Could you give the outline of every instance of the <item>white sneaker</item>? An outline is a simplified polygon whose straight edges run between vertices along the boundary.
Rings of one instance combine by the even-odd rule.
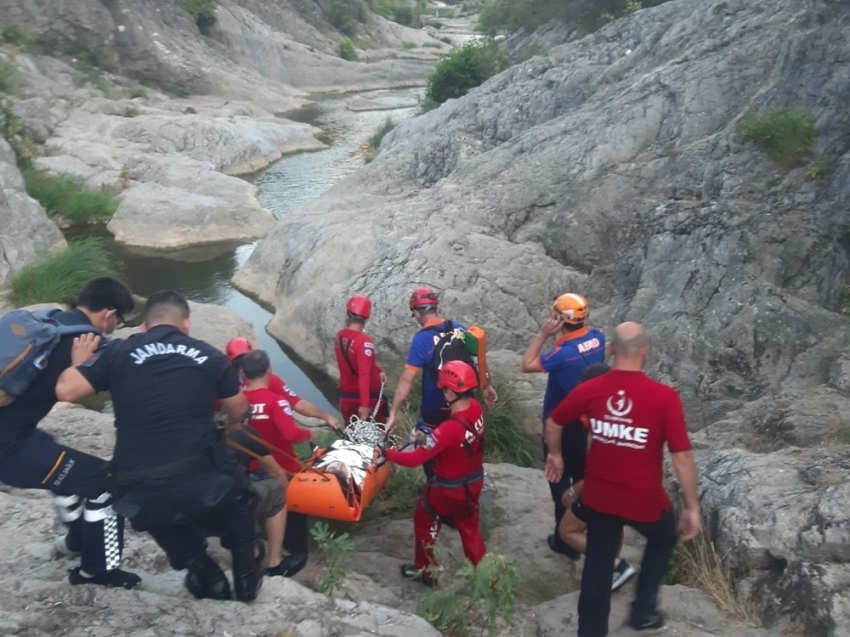
[[[611,590],[616,591],[626,584],[636,573],[635,569],[625,559],[621,559],[614,571]]]
[[[59,555],[63,557],[76,557],[80,555],[82,551],[75,551],[68,547],[67,542],[67,535],[59,537],[55,539],[54,545]]]

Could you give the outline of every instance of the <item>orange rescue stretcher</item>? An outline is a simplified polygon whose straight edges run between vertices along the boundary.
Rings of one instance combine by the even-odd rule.
[[[326,455],[332,449],[317,449],[302,469],[290,479],[286,497],[288,510],[310,516],[349,522],[356,522],[360,520],[363,512],[374,498],[384,487],[391,472],[391,466],[385,461],[381,461],[381,450],[376,448],[371,462],[366,465],[361,485],[351,474],[347,478],[331,468],[320,468]]]

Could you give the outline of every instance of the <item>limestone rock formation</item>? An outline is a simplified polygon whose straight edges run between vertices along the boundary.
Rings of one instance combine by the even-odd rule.
[[[189,13],[174,2],[163,0],[130,1],[76,0],[58,3],[29,0],[0,0],[5,20],[28,26],[42,42],[52,43],[51,50],[89,59],[100,68],[120,71],[144,83],[173,90],[254,100],[272,110],[287,88],[352,90],[398,86],[421,85],[434,60],[411,55],[401,59],[388,59],[369,64],[343,61],[338,55],[339,36],[325,20],[321,2],[306,1],[269,3],[262,0],[217,0],[215,23],[200,30]],[[377,47],[400,49],[403,41],[419,39],[416,32],[374,16],[363,32]]]
[[[654,343],[650,371],[682,390],[692,426],[702,428],[763,395],[794,394],[828,381],[830,365],[845,348],[849,326],[839,312],[850,270],[846,246],[849,156],[845,130],[850,123],[847,51],[850,32],[842,7],[816,2],[678,0],[636,14],[503,72],[463,98],[400,125],[386,137],[377,160],[337,187],[282,219],[236,276],[234,282],[278,308],[269,330],[308,361],[333,371],[332,337],[350,292],[370,294],[375,308],[369,327],[383,353],[401,355],[414,329],[405,304],[410,289],[423,283],[442,290],[445,314],[487,327],[491,349],[521,352],[544,318],[553,294],[574,289],[590,297],[592,323],[607,328],[626,318],[646,323]],[[736,133],[744,112],[791,107],[809,112],[818,131],[814,151],[828,158],[830,172],[824,180],[807,180],[805,167],[786,172]]]
[[[119,192],[122,203],[108,228],[120,243],[145,249],[176,249],[196,245],[250,241],[264,235],[273,225],[273,215],[258,204],[255,186],[233,175],[256,171],[287,153],[325,148],[315,137],[319,130],[309,125],[278,118],[256,105],[208,98],[175,101],[152,91],[149,97],[109,99],[79,86],[80,72],[57,60],[40,56],[19,55],[16,60],[21,73],[23,102],[19,108],[32,135],[45,138],[44,155],[34,160],[37,169],[80,176],[91,188],[107,187]]]
[[[65,241],[57,226],[49,219],[39,204],[27,195],[22,176],[17,167],[14,153],[6,141],[0,137],[0,287],[4,286],[16,272],[33,262],[41,252],[64,246]]]
[[[770,454],[755,454],[740,450],[717,451],[702,459],[700,482],[701,500],[711,527],[707,530],[717,539],[720,554],[729,552],[737,575],[747,578],[741,593],[751,595],[762,617],[772,622],[785,614],[797,619],[810,635],[845,635],[850,631],[850,609],[847,604],[850,575],[850,451],[846,447],[840,450],[813,449],[805,450],[793,448]]]

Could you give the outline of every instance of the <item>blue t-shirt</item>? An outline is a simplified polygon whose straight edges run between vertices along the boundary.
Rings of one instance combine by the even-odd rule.
[[[441,390],[436,387],[436,379],[430,369],[431,362],[436,344],[443,335],[450,329],[458,328],[466,330],[466,326],[456,321],[443,321],[428,327],[422,328],[414,337],[410,346],[406,362],[408,366],[419,368],[423,370],[422,390],[422,403],[420,409],[420,414],[426,424],[433,426],[439,424],[448,417],[449,411]]]
[[[561,337],[555,343],[554,348],[540,356],[541,367],[549,374],[544,400],[542,417],[544,421],[548,418],[552,411],[580,382],[585,369],[592,364],[604,362],[606,343],[604,333],[600,330],[594,328],[578,330]]]

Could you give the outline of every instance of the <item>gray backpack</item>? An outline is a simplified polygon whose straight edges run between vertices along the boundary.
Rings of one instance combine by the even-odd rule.
[[[0,317],[0,407],[9,405],[26,390],[46,367],[51,354],[63,336],[98,332],[91,324],[67,326],[60,323],[52,317],[61,310],[51,309],[34,312],[23,310],[14,310]]]

